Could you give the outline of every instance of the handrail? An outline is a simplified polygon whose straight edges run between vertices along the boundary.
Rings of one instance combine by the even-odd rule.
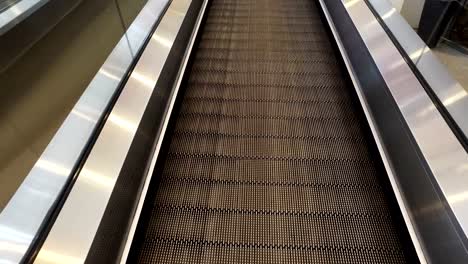
[[[54,210],[61,195],[71,181],[79,163],[93,135],[99,126],[115,94],[121,86],[134,62],[137,53],[143,46],[165,8],[169,0],[149,0],[117,44],[50,142],[21,185],[0,214],[0,262],[19,263],[37,240],[49,217]]]
[[[153,96],[157,97],[172,87],[162,86],[157,85],[159,79],[164,79],[163,70],[166,64],[171,64],[169,56],[175,45],[179,32],[194,0],[173,0],[161,19],[128,79],[88,157],[78,176],[73,188],[70,193],[35,260],[36,263],[49,263],[52,256],[61,256],[65,257],[62,262],[85,262],[91,250],[102,219],[117,183],[122,169],[133,141],[139,134],[139,125],[150,101]],[[132,173],[131,181],[138,181],[137,176]]]
[[[391,4],[386,1],[372,0],[366,0],[371,10],[376,13],[376,17],[380,20],[395,44],[399,47],[401,52],[406,56],[413,67],[412,68],[426,87],[436,104],[441,106],[441,111],[444,117],[465,148],[468,148],[468,120],[465,115],[468,111],[468,92],[459,82],[452,77],[445,66],[437,58],[415,31]]]
[[[4,10],[0,12],[0,35],[5,33],[37,10],[50,0],[17,0],[14,4],[10,5]]]
[[[350,58],[351,72],[357,72],[357,82],[362,84],[355,87],[364,99],[363,105],[374,135],[390,181],[415,248],[421,262],[452,263],[465,262],[468,258],[467,236],[468,224],[468,185],[466,179],[468,164],[468,153],[440,112],[405,58],[364,0],[328,0],[323,2],[331,16],[345,49],[345,55]],[[410,41],[404,43],[415,50],[418,57],[421,51],[416,43]],[[391,17],[396,11],[389,10],[384,17]],[[375,1],[381,3],[386,1]]]

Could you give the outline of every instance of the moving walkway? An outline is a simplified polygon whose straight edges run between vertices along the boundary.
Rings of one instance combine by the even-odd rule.
[[[87,262],[94,263],[401,263],[431,262],[461,263],[468,258],[462,208],[449,195],[451,190],[440,176],[448,171],[439,170],[440,154],[430,156],[428,146],[434,138],[443,137],[443,144],[450,147],[453,159],[462,167],[468,160],[461,140],[463,132],[447,124],[446,114],[439,107],[416,109],[412,102],[436,104],[427,93],[419,75],[409,67],[404,53],[387,34],[384,24],[374,16],[375,11],[363,1],[248,0],[174,0],[168,3],[117,95],[70,182],[61,193],[50,215],[22,260],[39,263]],[[431,116],[431,122],[418,127],[427,115]],[[424,114],[415,119],[411,113]],[[453,163],[443,163],[446,169]],[[424,130],[432,125],[433,131]]]

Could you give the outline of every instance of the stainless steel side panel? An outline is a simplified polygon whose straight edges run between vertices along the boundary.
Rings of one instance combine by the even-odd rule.
[[[467,257],[467,251],[463,242],[466,238],[468,227],[468,182],[466,178],[468,174],[468,155],[463,147],[436,107],[427,93],[387,34],[363,0],[339,0],[337,5],[342,4],[351,19],[388,89],[389,94],[401,114],[403,123],[408,127],[410,135],[414,141],[414,148],[420,152],[423,163],[427,165],[427,174],[434,178],[432,183],[441,193],[441,200],[446,201],[448,210],[454,215],[453,231],[459,226],[461,230],[453,241],[428,241],[433,245],[446,245],[445,253],[450,252],[450,243],[456,240],[460,250],[458,252],[460,257]],[[427,222],[432,221],[431,212],[437,211],[443,204],[431,204],[407,214],[407,218],[410,222],[410,234],[413,226],[417,226],[414,222],[414,216]],[[418,252],[421,262],[430,261],[427,256],[429,252],[425,246],[425,243],[421,243],[422,247]],[[408,182],[413,175],[412,174],[397,175],[394,186],[398,186],[398,182],[404,180]],[[418,229],[413,231],[413,239],[417,242],[421,241],[421,234]],[[433,233],[428,237],[436,237],[433,235],[444,230],[425,230]],[[454,261],[454,256],[444,255],[449,258]],[[401,199],[404,203],[405,193],[403,193]],[[418,192],[416,187],[412,192]]]
[[[16,3],[7,9],[0,13],[0,35],[5,33],[17,24],[48,2],[50,0],[21,0]]]
[[[85,261],[110,197],[139,124],[152,93],[157,90],[156,83],[192,0],[173,0],[148,44],[124,88],[100,134],[69,195],[34,263],[80,263]]]
[[[332,19],[324,2],[324,0],[319,0],[320,3],[331,29],[333,35],[337,43],[338,48],[342,56],[348,72],[354,86],[369,125],[387,173],[398,204],[401,210],[402,215],[417,254],[421,262],[425,262],[425,256],[411,216],[409,207],[403,194],[397,179],[397,176],[392,165],[391,160],[381,137],[380,132],[377,126],[373,115],[368,104],[367,99],[362,89],[361,84],[358,79],[345,49],[341,41],[341,39],[336,29]]]
[[[185,54],[184,61],[179,71],[179,75],[177,79],[176,84],[171,94],[170,100],[167,112],[164,118],[162,127],[158,137],[156,139],[151,158],[148,171],[145,175],[143,187],[138,200],[136,211],[133,217],[129,232],[126,239],[125,244],[120,261],[121,264],[126,263],[132,244],[137,227],[143,208],[144,203],[152,177],[160,151],[169,121],[178,93],[182,80],[182,78],[187,66],[190,54],[194,45],[197,34],[209,0],[204,0],[201,10],[198,16],[196,24],[187,49]]]
[[[466,118],[468,109],[468,93],[460,83],[452,77],[446,68],[437,58],[405,20],[389,2],[380,0],[369,0],[370,3],[384,21],[387,26],[416,66],[424,78],[460,128],[467,138],[468,136],[468,118]]]
[[[118,43],[57,132],[18,190],[0,214],[0,263],[19,263],[35,239],[43,223],[66,184],[71,177],[75,166],[78,161],[107,106],[134,59],[134,55],[139,49],[167,4],[168,0],[150,0],[131,25],[126,33]]]
[[[376,20],[364,2],[360,0],[348,0],[343,2],[351,17],[356,24],[358,30],[388,86],[425,158],[465,233],[468,232],[468,183],[466,179],[468,171],[468,155],[436,108],[433,103],[396,48]]]

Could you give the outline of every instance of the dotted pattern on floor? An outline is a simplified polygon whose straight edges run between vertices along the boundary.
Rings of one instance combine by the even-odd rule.
[[[340,69],[313,0],[214,0],[210,7],[175,128],[164,170],[159,176],[161,180],[156,195],[144,240],[138,258],[141,263],[404,263],[405,258],[379,177],[370,155],[356,110],[346,89],[352,89],[343,81]]]

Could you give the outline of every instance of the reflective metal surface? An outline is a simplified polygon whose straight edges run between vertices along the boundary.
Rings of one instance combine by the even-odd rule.
[[[426,260],[415,228],[409,212],[408,206],[399,185],[391,162],[389,156],[383,143],[372,113],[369,109],[368,103],[356,74],[353,69],[353,67],[349,60],[347,53],[336,30],[334,23],[323,0],[319,0],[321,6],[324,12],[326,18],[345,64],[350,77],[352,81],[370,128],[378,149],[391,184],[394,193],[410,236],[419,259],[424,263]]]
[[[0,263],[18,263],[35,239],[42,224],[57,198],[69,179],[78,160],[104,111],[131,64],[135,53],[142,45],[144,40],[166,5],[167,1],[154,0],[149,2],[138,16],[128,30],[134,36],[130,42],[124,35],[79,100],[22,184],[0,215]]]
[[[363,0],[347,0],[343,3],[376,64],[403,116],[404,120],[407,124],[435,179],[466,236],[468,229],[468,182],[465,178],[468,174],[468,155],[461,144],[436,108],[427,94],[399,52],[371,12]]]
[[[22,184],[0,215],[0,229],[5,231],[0,233],[0,244],[5,245],[0,248],[0,259],[4,261],[19,262],[39,230],[40,226],[69,178],[76,163],[106,106],[132,59],[126,40],[120,42],[105,64],[76,105]]]
[[[0,13],[0,36],[6,32],[14,26],[20,22],[39,8],[48,2],[50,0],[21,0],[16,3]]]
[[[195,40],[197,34],[209,0],[204,0],[200,13],[198,16],[196,24],[187,50],[185,55],[183,64],[179,72],[177,82],[171,95],[169,106],[165,116],[159,137],[156,139],[156,143],[153,149],[150,165],[145,177],[143,188],[140,194],[136,211],[133,218],[129,233],[126,240],[125,245],[120,263],[126,263],[138,223],[141,214],[148,189],[154,170],[155,166],[168,124],[182,80],[183,74],[185,71],[189,58],[190,53],[193,47]]]
[[[0,13],[4,11],[18,2],[20,0],[0,0]]]
[[[372,5],[377,12],[388,27],[398,40],[399,43],[407,53],[413,62],[416,64],[423,52],[426,45],[419,37],[404,18],[400,14],[389,2],[385,1],[381,1],[369,0],[368,2]]]
[[[465,116],[468,111],[468,94],[461,84],[451,76],[447,69],[437,58],[430,49],[417,34],[395,8],[390,5],[387,1],[369,0],[370,3],[384,21],[387,26],[416,66],[424,78],[440,100],[465,135],[468,136],[468,120]]]
[[[154,170],[161,146],[169,121],[170,116],[176,100],[182,80],[182,76],[186,69],[190,53],[192,49],[195,42],[195,39],[208,3],[208,0],[205,0],[198,16],[197,22],[187,50],[184,58],[184,62],[181,68],[174,91],[171,95],[170,103],[167,111],[165,116],[161,131],[155,145],[149,168],[145,176],[145,181],[140,196],[138,200],[138,205],[134,216],[132,222],[129,233],[126,240],[125,245],[120,263],[126,263],[127,259],[133,239],[138,223],[148,189]]]
[[[159,87],[155,86],[190,4],[191,0],[174,0],[164,15],[125,86],[80,173],[77,180],[35,261],[37,263],[45,263],[84,262],[92,243],[102,217],[139,124],[151,95]]]

